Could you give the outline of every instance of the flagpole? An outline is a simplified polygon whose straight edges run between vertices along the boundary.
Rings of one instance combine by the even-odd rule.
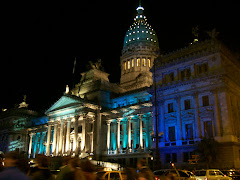
[[[73,67],[72,78],[72,88],[74,88],[74,77],[76,64],[76,56],[75,58]]]

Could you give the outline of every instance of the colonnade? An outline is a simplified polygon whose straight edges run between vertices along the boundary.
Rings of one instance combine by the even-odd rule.
[[[142,150],[146,147],[149,147],[150,135],[150,131],[152,128],[152,119],[153,118],[148,116],[147,118],[151,118],[151,120],[145,122],[146,126],[146,127],[143,128],[143,114],[139,114],[136,116],[130,116],[126,118],[120,118],[108,120],[106,120],[107,128],[107,151],[110,152],[111,150],[111,140],[114,141],[115,139],[111,139],[111,127],[115,124],[112,122],[117,122],[116,127],[117,125],[116,137],[116,142],[117,146],[116,147],[116,151],[117,153],[121,153],[123,149],[123,147],[121,147],[121,140],[123,141],[127,141],[127,152],[128,152],[132,153],[134,148],[131,140],[136,141],[140,144],[139,145],[138,149]],[[145,145],[143,140],[144,138],[144,133],[145,135]],[[135,124],[132,127],[131,123]],[[122,134],[121,131],[121,124],[122,126]],[[143,129],[145,129],[145,133],[144,131]],[[136,144],[136,142],[133,143]]]
[[[36,136],[36,133],[32,132],[29,134],[30,138],[28,155],[29,154],[30,157],[32,153],[34,158],[36,154],[42,154],[44,153],[43,149],[45,149],[45,154],[48,156],[52,155],[53,156],[59,156],[68,155],[72,154],[77,156],[79,152],[90,150],[88,151],[93,152],[93,129],[87,131],[86,128],[87,128],[86,121],[87,120],[85,116],[75,116],[71,117],[62,119],[58,118],[53,121],[49,121],[48,124],[47,131],[41,133],[41,137]],[[39,152],[36,152],[36,147],[39,142],[40,144]],[[78,132],[80,125],[81,127],[81,132]],[[34,135],[37,137],[33,140]],[[95,123],[93,121],[88,124]],[[88,138],[86,145],[86,138]]]

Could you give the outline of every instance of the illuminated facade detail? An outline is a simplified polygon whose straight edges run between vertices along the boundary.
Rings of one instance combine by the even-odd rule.
[[[151,68],[151,59],[148,59],[148,67]]]
[[[128,64],[128,69],[132,68],[131,67],[131,63],[129,59]]]
[[[140,63],[141,61],[139,57],[137,60],[137,67],[141,66],[140,65]]]
[[[23,102],[19,104],[18,108],[14,108],[5,110],[0,114],[0,151],[4,152],[5,153],[16,150],[28,152],[28,146],[29,138],[28,133],[25,129],[30,125],[31,121],[33,124],[36,118],[37,120],[38,114],[38,113],[34,111],[27,109],[28,105],[26,103],[26,96],[24,96],[24,98]],[[41,118],[38,119],[41,120]]]
[[[237,77],[240,75],[240,64],[228,49],[216,39],[212,39],[194,44],[180,50],[160,57],[155,60],[156,66],[157,97],[159,120],[159,127],[158,131],[163,133],[161,140],[159,144],[161,157],[161,161],[166,163],[164,168],[168,168],[169,161],[175,161],[176,166],[187,167],[192,157],[188,156],[197,148],[197,143],[204,137],[212,137],[216,140],[221,143],[220,153],[225,155],[218,158],[222,163],[217,165],[218,168],[223,168],[232,167],[239,168],[240,164],[239,155],[235,154],[240,150],[240,140],[239,142],[240,133],[239,129],[240,123],[240,117],[237,113],[240,107],[237,101],[240,101],[240,82]],[[154,95],[153,88],[150,93]],[[156,113],[153,107],[153,113]],[[227,71],[222,71],[223,68]]]
[[[149,70],[147,63],[146,56],[154,60],[158,55],[159,48],[157,36],[154,37],[155,31],[149,27],[151,26],[147,23],[147,19],[143,14],[144,7],[143,9],[140,5],[137,9],[137,15],[132,26],[131,25],[129,29],[126,34],[123,47],[121,59],[121,66],[129,59],[136,59],[136,66],[132,67],[131,71],[127,71],[127,72],[123,69],[121,69],[121,73],[120,86],[126,90],[129,91],[140,88],[149,87],[152,85],[152,74]],[[151,38],[155,41],[150,41]],[[137,29],[137,34],[135,30],[135,29]]]

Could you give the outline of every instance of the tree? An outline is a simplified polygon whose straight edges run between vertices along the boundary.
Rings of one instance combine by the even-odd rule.
[[[204,137],[198,144],[198,149],[196,151],[199,155],[200,162],[202,162],[206,164],[207,169],[209,169],[209,167],[217,161],[217,157],[219,150],[219,143],[213,138],[208,137]]]

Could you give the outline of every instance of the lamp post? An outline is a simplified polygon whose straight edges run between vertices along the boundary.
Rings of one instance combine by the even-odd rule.
[[[159,140],[161,136],[159,136],[158,127],[158,112],[157,97],[156,76],[156,69],[155,64],[156,64],[154,61],[153,68],[154,72],[153,75],[153,79],[154,83],[153,81],[154,91],[154,95],[155,99],[154,97],[155,114],[155,135],[152,137],[155,138],[155,145],[156,143],[155,151],[154,168],[156,170],[161,168],[160,154],[159,149]]]

